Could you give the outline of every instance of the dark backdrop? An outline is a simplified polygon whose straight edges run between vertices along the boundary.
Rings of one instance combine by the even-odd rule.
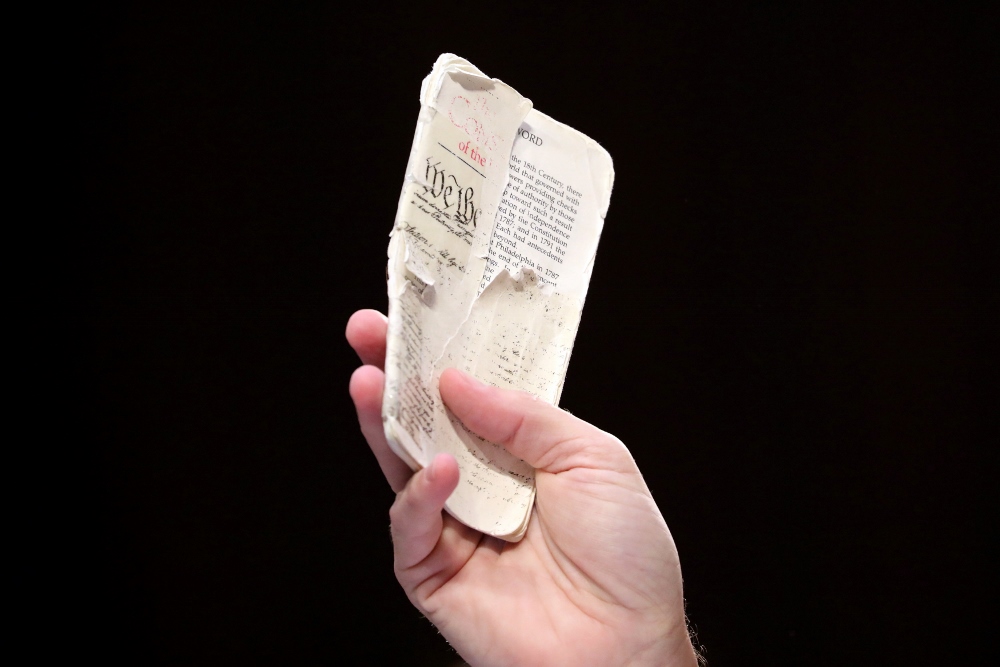
[[[615,160],[615,189],[564,394],[563,407],[624,439],[634,453],[674,533],[683,561],[689,615],[711,665],[874,664],[981,664],[993,566],[986,545],[995,528],[987,495],[997,457],[985,329],[998,304],[985,286],[987,202],[996,196],[997,125],[982,91],[998,69],[988,18],[952,2],[889,11],[863,2],[826,9],[815,3],[684,2],[624,16],[615,7],[417,4],[409,8],[335,9],[331,3],[204,3],[185,8],[122,3],[78,17],[80,48],[67,65],[83,77],[72,103],[81,149],[75,175],[84,203],[70,240],[72,360],[66,371],[82,437],[72,447],[80,492],[68,507],[61,618],[78,633],[81,650],[121,664],[453,664],[458,659],[400,592],[392,575],[387,511],[393,497],[355,426],[346,384],[356,362],[342,335],[355,308],[385,308],[385,251],[418,110],[418,88],[439,52],[455,51],[532,99],[538,108],[601,141]]]

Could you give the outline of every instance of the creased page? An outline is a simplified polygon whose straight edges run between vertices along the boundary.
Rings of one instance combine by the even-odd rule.
[[[468,62],[444,54],[422,86],[422,109],[389,251],[390,318],[383,416],[390,445],[414,468],[424,466],[439,452],[451,452],[460,464],[461,480],[445,509],[472,528],[510,540],[520,539],[526,529],[534,496],[534,470],[499,447],[470,433],[443,406],[436,385],[442,369],[456,366],[491,384],[527,391],[550,403],[558,403],[589,280],[614,177],[609,156],[596,142],[530,108],[530,103],[504,84],[486,78]]]

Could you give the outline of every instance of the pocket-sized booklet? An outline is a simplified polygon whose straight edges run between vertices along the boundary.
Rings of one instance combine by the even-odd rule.
[[[472,434],[442,403],[437,383],[444,368],[457,367],[494,386],[525,391],[551,404],[558,405],[592,270],[614,179],[611,157],[596,141],[532,108],[531,102],[505,83],[489,77],[463,58],[444,53],[421,85],[419,116],[388,250],[389,325],[383,417],[387,439],[393,450],[415,470],[427,465],[439,451],[454,455],[460,467],[460,484],[447,502],[446,510],[465,525],[509,541],[521,540],[527,528],[535,497],[535,470],[499,445]]]

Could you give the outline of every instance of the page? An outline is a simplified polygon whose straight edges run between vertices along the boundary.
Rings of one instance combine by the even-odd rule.
[[[445,508],[464,523],[489,534],[517,541],[525,532],[534,496],[534,470],[501,447],[469,433],[441,402],[436,381],[444,367],[458,367],[493,385],[527,391],[553,404],[558,402],[589,281],[613,179],[610,157],[594,141],[530,108],[530,102],[499,81],[488,79],[466,61],[447,54],[440,58],[422,87],[422,108],[389,251],[390,321],[383,416],[390,445],[413,468],[423,467],[440,451],[452,453],[460,463],[461,481]]]

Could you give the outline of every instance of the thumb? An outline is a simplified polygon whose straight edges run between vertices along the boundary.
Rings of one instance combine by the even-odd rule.
[[[444,403],[471,431],[484,438],[502,445],[512,453],[537,469],[552,473],[557,473],[580,467],[605,469],[630,473],[637,472],[637,467],[627,449],[621,441],[600,429],[524,392],[501,389],[487,385],[455,369],[447,369],[442,373],[439,386]]]

